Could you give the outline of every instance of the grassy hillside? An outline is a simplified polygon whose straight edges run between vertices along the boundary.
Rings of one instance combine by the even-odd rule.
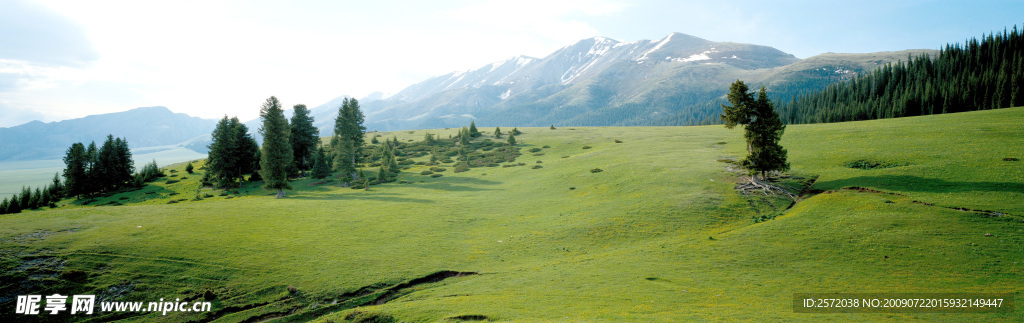
[[[1020,322],[1024,311],[996,314],[795,314],[791,305],[794,292],[1009,292],[1021,299],[1024,266],[1024,161],[1004,161],[1004,157],[1022,159],[1024,107],[958,114],[849,123],[789,126],[782,143],[789,151],[794,180],[814,181],[810,193],[789,209],[778,201],[742,196],[733,189],[736,176],[723,161],[743,155],[742,132],[721,127],[559,128],[521,128],[522,166],[474,168],[465,173],[441,172],[441,178],[420,175],[426,166],[413,166],[399,177],[400,182],[373,186],[367,191],[339,187],[333,182],[295,181],[287,199],[279,199],[251,184],[235,192],[197,188],[201,173],[186,175],[182,165],[146,189],[55,209],[0,217],[1,297],[34,293],[95,294],[113,299],[152,301],[162,298],[195,299],[212,295],[214,313],[174,313],[127,317],[132,320],[241,322],[280,319],[335,321],[377,315],[408,321],[488,319],[506,321],[681,321],[688,320],[833,321],[975,320]],[[422,139],[425,131],[385,133],[404,142]],[[12,318],[13,301],[0,297],[3,318]],[[776,219],[756,224],[752,216],[775,214]],[[428,130],[445,138],[458,130]],[[377,299],[383,304],[348,308]]]

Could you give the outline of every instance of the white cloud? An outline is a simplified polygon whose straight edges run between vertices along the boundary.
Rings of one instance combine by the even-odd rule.
[[[623,3],[605,0],[599,1],[556,1],[534,0],[511,1],[489,0],[471,4],[448,12],[450,17],[478,26],[483,26],[500,31],[516,33],[524,33],[537,38],[563,43],[571,42],[588,37],[597,36],[598,30],[592,26],[576,17],[581,15],[585,17],[611,15],[619,12],[628,6]]]

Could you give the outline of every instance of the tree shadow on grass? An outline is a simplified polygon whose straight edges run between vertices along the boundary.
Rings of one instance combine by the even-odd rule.
[[[305,196],[299,195],[286,197],[287,199],[304,200],[335,200],[339,201],[352,200],[367,200],[389,202],[420,203],[434,203],[434,200],[402,197],[404,194],[375,191],[375,188],[371,186],[370,191],[365,191],[353,192],[353,194],[343,194],[327,196]]]
[[[882,190],[920,192],[943,193],[978,192],[1001,192],[1024,193],[1024,183],[1000,182],[959,182],[905,175],[881,175],[879,176],[862,176],[829,181],[820,181],[814,184],[815,188],[828,190],[849,187],[869,187]]]
[[[407,184],[397,184],[400,185],[408,185],[421,188],[433,189],[443,191],[492,191],[496,189],[478,187],[481,185],[493,185],[502,184],[499,182],[469,177],[449,177],[444,179],[434,180],[431,178],[424,181],[418,181]],[[467,185],[458,185],[460,184],[469,184]]]

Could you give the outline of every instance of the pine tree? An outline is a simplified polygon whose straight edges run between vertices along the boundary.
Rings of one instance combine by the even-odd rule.
[[[518,129],[517,127],[515,128],[511,131],[509,133],[513,135],[520,135],[521,133]]]
[[[294,106],[294,113],[290,121],[291,131],[291,143],[293,151],[294,163],[295,167],[303,174],[313,166],[315,150],[319,143],[319,131],[314,125],[314,119],[304,104],[299,104]]]
[[[4,197],[2,201],[1,203],[0,201],[0,214],[6,214],[10,213],[9,210],[10,203],[7,197]]]
[[[387,173],[392,174],[398,174],[401,170],[397,163],[396,153],[396,149],[394,145],[389,143],[384,146],[384,149],[382,157],[381,166],[386,168]]]
[[[357,100],[353,98],[345,98],[339,108],[339,114],[335,121],[334,135],[332,139],[332,147],[336,152],[340,147],[336,146],[345,142],[339,138],[343,137],[350,141],[352,145],[351,153],[349,156],[352,165],[358,165],[360,161],[359,158],[362,154],[362,148],[365,144],[365,127],[363,126],[364,116],[361,111]],[[352,172],[348,174],[343,174],[340,176],[347,176],[353,178],[357,178],[358,174],[354,172],[354,166]],[[335,158],[335,168],[337,168],[337,161]]]
[[[730,85],[730,89],[727,98],[729,102],[733,106],[721,105],[723,112],[720,116],[723,121],[726,128],[731,129],[738,125],[746,126],[750,121],[752,111],[751,106],[753,99],[746,84],[738,79]],[[748,156],[752,151],[751,142],[748,137],[747,144]]]
[[[22,207],[17,195],[15,195],[11,197],[7,210],[7,213],[11,214],[15,213],[19,213],[22,211],[23,207]]]
[[[81,142],[72,144],[68,149],[64,158],[65,168],[63,172],[64,180],[65,196],[79,196],[85,193],[87,179],[87,159],[85,146]]]
[[[514,135],[510,134],[509,135],[507,141],[507,143],[511,146],[515,146],[516,144],[516,140]]]
[[[430,161],[429,164],[432,165],[436,165],[438,161],[439,150],[437,148],[433,148],[435,149],[432,149],[431,154],[429,161]]]
[[[494,135],[496,139],[500,139],[502,134],[500,128],[501,127],[496,127],[495,130]]]
[[[721,105],[724,112],[721,116],[726,128],[732,128],[738,125],[744,126],[744,136],[747,142],[748,156],[744,159],[743,164],[747,169],[761,174],[762,179],[767,180],[767,173],[771,171],[784,171],[789,169],[786,150],[778,144],[784,131],[785,127],[775,110],[772,102],[768,100],[765,87],[761,87],[755,100],[742,81],[737,80],[730,87],[728,99],[732,106]]]
[[[131,153],[126,141],[121,138],[115,138],[109,134],[97,154],[93,177],[97,182],[97,186],[95,192],[102,191],[113,191],[125,187],[133,181],[134,166],[134,162],[131,157]]]
[[[50,193],[52,197],[58,201],[64,197],[64,193],[65,189],[64,185],[61,180],[59,173],[55,173],[53,180],[52,179],[51,191]]]
[[[353,156],[355,153],[355,146],[351,138],[347,136],[338,136],[333,139],[336,140],[335,147],[333,167],[334,171],[339,172],[339,178],[348,185],[353,180],[357,178],[355,159]]]
[[[28,210],[29,209],[33,209],[37,207],[36,202],[33,198],[32,191],[30,187],[23,186],[18,200],[22,202],[22,209]]]
[[[38,206],[41,207],[45,207],[49,205],[52,201],[51,202],[51,197],[49,193],[49,190],[44,190],[37,186],[35,195],[39,196],[38,197]]]
[[[209,155],[206,166],[207,172],[223,187],[234,187],[237,181],[243,178],[245,174],[254,174],[259,169],[260,157],[260,149],[254,138],[248,132],[248,128],[235,117],[230,119],[226,115],[217,125],[211,136],[212,142],[209,146]]]
[[[423,142],[428,145],[432,145],[435,143],[435,139],[433,135],[430,133],[426,133],[424,137],[424,138]]]
[[[462,146],[469,146],[470,136],[471,138],[468,127],[464,127],[460,130],[459,135],[459,145]]]
[[[189,161],[185,168],[186,172],[190,174],[193,174],[194,172],[194,167],[191,161]]]
[[[785,128],[774,108],[772,102],[767,99],[765,87],[761,87],[754,105],[754,120],[745,128],[750,137],[748,141],[752,143],[753,151],[744,162],[745,167],[753,171],[760,172],[762,180],[767,180],[767,172],[774,171],[786,171],[791,167],[787,160],[787,151],[778,144],[784,132]]]
[[[314,159],[314,163],[311,172],[311,177],[315,179],[323,179],[330,176],[330,169],[328,163],[327,157],[322,147],[318,147]]]
[[[475,120],[473,121],[471,121],[471,125],[469,127],[469,133],[470,137],[474,137],[473,138],[481,136],[481,134],[478,130],[475,125]]]
[[[259,131],[264,137],[260,162],[260,175],[264,181],[264,189],[277,189],[277,199],[285,196],[284,189],[291,189],[287,175],[288,168],[293,163],[294,159],[292,155],[293,151],[290,142],[290,127],[277,98],[272,95],[261,107],[260,114],[263,124]]]
[[[386,183],[389,176],[389,175],[384,165],[381,165],[378,172],[377,178],[377,182],[380,183]]]
[[[238,166],[240,156],[236,155],[238,152],[240,143],[236,142],[232,127],[231,120],[225,115],[217,124],[211,135],[212,143],[208,146],[209,152],[206,167],[208,174],[217,179],[220,185],[227,187],[232,185],[235,181],[241,177]]]
[[[89,146],[87,146],[85,155],[86,157],[86,166],[84,190],[84,194],[91,196],[99,191],[100,180],[97,178],[99,174],[97,167],[98,149],[95,142],[91,142]]]

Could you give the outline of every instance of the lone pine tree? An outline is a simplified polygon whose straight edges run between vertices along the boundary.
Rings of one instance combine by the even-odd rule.
[[[721,116],[726,128],[732,128],[738,125],[744,126],[748,155],[743,161],[743,165],[750,171],[760,173],[762,179],[766,180],[768,171],[784,171],[789,169],[789,164],[786,160],[787,151],[778,144],[785,129],[784,125],[775,111],[772,102],[768,100],[765,88],[761,87],[756,98],[749,92],[749,88],[741,81],[737,81],[731,84],[727,97],[732,106],[722,104],[723,112]]]

